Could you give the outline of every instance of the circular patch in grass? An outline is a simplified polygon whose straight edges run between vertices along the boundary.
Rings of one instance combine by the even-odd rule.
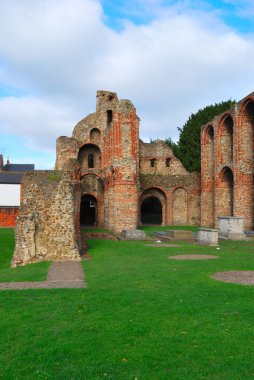
[[[233,271],[217,272],[212,275],[213,279],[224,282],[229,283],[236,283],[244,285],[254,285],[254,271],[252,270],[231,270]]]
[[[187,255],[183,255],[169,256],[168,259],[177,260],[206,260],[217,259],[220,257],[216,255],[194,254],[185,254]]]
[[[164,243],[166,244],[162,243],[153,243],[151,244],[145,244],[145,246],[150,247],[157,247],[155,248],[159,247],[163,248],[167,247],[171,248],[169,247],[181,247],[181,245],[176,244]]]

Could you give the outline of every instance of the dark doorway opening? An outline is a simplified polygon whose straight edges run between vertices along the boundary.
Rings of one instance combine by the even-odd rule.
[[[143,225],[146,224],[154,224],[161,225],[162,223],[162,205],[160,201],[157,197],[152,196],[144,199],[141,206],[141,221]]]
[[[81,197],[80,214],[80,225],[87,226],[96,226],[97,224],[97,203],[96,198],[90,195],[85,195]]]

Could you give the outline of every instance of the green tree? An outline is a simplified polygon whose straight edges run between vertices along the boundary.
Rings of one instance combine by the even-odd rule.
[[[207,106],[194,114],[192,114],[182,128],[178,128],[179,132],[179,139],[178,143],[174,143],[170,138],[165,140],[165,141],[172,149],[175,156],[180,159],[185,168],[190,172],[195,171],[201,171],[200,146],[200,136],[201,126],[207,123],[214,117],[226,111],[232,107],[235,103],[235,101],[229,100],[220,103],[216,103],[212,105]]]

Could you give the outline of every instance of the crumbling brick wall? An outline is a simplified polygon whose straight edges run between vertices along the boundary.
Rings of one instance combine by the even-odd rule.
[[[16,220],[19,214],[19,207],[0,207],[0,227],[15,227],[16,225]]]
[[[254,228],[254,149],[254,94],[252,93],[239,102],[229,110],[218,116],[202,127],[201,134],[201,175],[202,179],[201,186],[201,226],[218,227],[218,216],[237,216],[245,218],[245,228],[250,230]]]

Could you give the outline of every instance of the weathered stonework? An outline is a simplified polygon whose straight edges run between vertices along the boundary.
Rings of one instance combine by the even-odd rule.
[[[28,173],[23,180],[23,198],[16,230],[16,246],[13,265],[42,260],[78,260],[81,248],[80,229],[81,224],[108,228],[116,233],[136,230],[137,226],[149,221],[149,217],[156,217],[156,224],[200,225],[200,175],[196,173],[188,173],[167,145],[161,141],[148,144],[139,140],[139,120],[134,107],[129,100],[119,100],[114,92],[97,91],[96,112],[81,120],[74,128],[72,137],[59,136],[56,145],[56,171]]]
[[[17,222],[16,233],[16,245],[13,259],[12,266],[21,265],[42,260],[79,260],[80,243],[79,222],[77,218],[79,211],[80,194],[79,171],[79,165],[76,160],[68,160],[65,164],[62,172],[42,171],[37,171],[28,173],[24,176],[23,183],[23,200]]]
[[[251,93],[229,110],[218,116],[202,127],[201,136],[201,225],[209,227],[219,228],[218,217],[225,216],[245,217],[245,230],[254,230],[254,119],[254,93]]]
[[[218,231],[217,229],[205,228],[200,228],[198,232],[198,243],[202,245],[218,246]]]

